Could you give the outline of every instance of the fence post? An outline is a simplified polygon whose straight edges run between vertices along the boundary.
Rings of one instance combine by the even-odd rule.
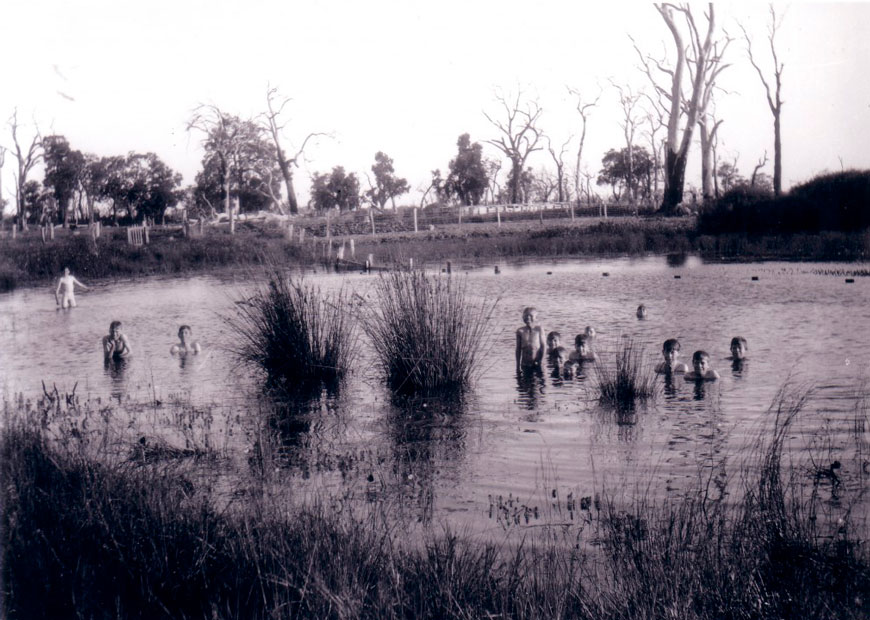
[[[452,266],[451,261],[447,261],[447,274],[451,274],[452,272]]]
[[[500,209],[500,205],[497,204],[496,207],[497,223],[497,225],[500,229],[501,224]]]
[[[149,234],[149,229],[146,225],[143,229],[144,233],[144,242],[146,245],[150,243]]]
[[[414,262],[413,258],[409,258],[409,271],[413,271],[414,269]]]
[[[302,244],[304,240],[305,230],[304,228],[300,228],[299,233],[299,243]]]
[[[418,231],[418,218],[417,207],[413,207],[413,212],[414,232],[417,233]]]
[[[331,246],[331,242],[330,219],[330,210],[326,210],[326,237],[327,241],[330,241],[330,248]]]
[[[127,241],[128,245],[132,245],[132,232],[130,227],[127,227]]]
[[[45,244],[46,240],[46,228],[44,224],[40,229],[41,231],[41,235],[42,243]]]
[[[351,259],[355,258],[355,242],[353,238],[351,238],[350,241],[350,249]]]
[[[543,225],[544,222],[543,218],[543,214],[542,203],[538,203],[538,211],[540,223]]]
[[[17,237],[17,233],[18,225],[17,223],[13,223],[12,226],[12,239],[16,239]]]
[[[374,215],[374,211],[372,206],[369,209],[369,215],[371,226],[372,231],[372,235],[375,236],[376,234]]]
[[[289,223],[287,229],[286,228],[286,233],[288,240],[292,241],[293,239],[294,229],[294,225],[293,223]]]
[[[50,233],[50,239],[54,241],[55,235],[54,225],[49,223],[48,225],[50,228],[49,227]]]

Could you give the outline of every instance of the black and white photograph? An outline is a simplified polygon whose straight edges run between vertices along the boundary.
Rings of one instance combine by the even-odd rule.
[[[870,610],[870,2],[707,3],[336,0],[153,0],[6,0],[0,8],[0,478],[0,617],[12,620],[431,619],[868,619]]]

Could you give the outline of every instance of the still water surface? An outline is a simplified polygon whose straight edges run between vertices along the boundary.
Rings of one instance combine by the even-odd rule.
[[[766,411],[783,385],[814,388],[814,396],[793,437],[799,451],[844,461],[855,445],[854,418],[859,395],[870,374],[870,278],[846,284],[842,276],[821,275],[823,269],[854,269],[854,265],[774,263],[754,264],[703,264],[692,257],[682,263],[654,257],[645,259],[581,260],[502,265],[497,276],[491,266],[464,269],[472,296],[498,299],[482,376],[460,411],[444,412],[437,402],[405,408],[390,402],[363,336],[359,360],[340,396],[276,426],[283,438],[282,474],[289,494],[340,497],[342,502],[389,502],[414,520],[491,533],[577,519],[568,499],[591,496],[604,486],[611,496],[634,496],[639,489],[658,497],[691,489],[702,479],[718,480],[737,471],[770,418]],[[56,312],[52,289],[27,289],[0,296],[0,389],[7,401],[20,395],[34,399],[42,395],[42,381],[100,402],[132,402],[183,402],[241,421],[248,430],[232,439],[238,457],[232,466],[244,468],[257,440],[250,421],[263,409],[255,375],[236,366],[230,351],[234,337],[225,320],[252,289],[248,273],[232,275],[104,281],[77,295],[78,309]],[[628,336],[643,344],[651,362],[659,362],[662,341],[675,336],[682,344],[682,360],[690,365],[693,350],[706,349],[722,380],[697,386],[678,377],[665,387],[655,404],[628,417],[600,408],[595,401],[591,368],[574,380],[517,376],[514,370],[514,334],[525,306],[536,306],[544,331],[559,330],[567,347],[588,324],[598,331],[595,347],[605,364],[620,338]],[[123,367],[104,367],[99,342],[113,319],[120,320],[135,352]],[[369,301],[374,275],[321,273],[305,277],[325,290],[349,289]],[[204,353],[181,361],[168,354],[180,323],[189,324]],[[749,360],[739,369],[728,361],[730,339],[737,334],[749,340]],[[634,311],[643,302],[649,317],[638,321]]]

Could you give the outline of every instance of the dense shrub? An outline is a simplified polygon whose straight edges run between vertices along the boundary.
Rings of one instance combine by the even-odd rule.
[[[355,329],[350,317],[345,311],[346,303],[342,292],[331,299],[324,298],[317,289],[299,280],[295,281],[274,267],[268,277],[268,284],[251,297],[238,303],[236,316],[228,319],[229,323],[241,338],[241,344],[235,352],[241,361],[264,372],[267,379],[267,387],[292,395],[310,391],[324,384],[334,385],[350,367],[356,352]]]
[[[453,276],[428,275],[422,271],[404,272],[395,271],[382,276],[376,286],[379,306],[366,317],[365,328],[371,339],[388,384],[396,393],[432,394],[440,392],[460,392],[470,385],[484,355],[486,338],[495,304],[484,301],[477,303],[470,299],[466,289],[466,281]]]
[[[733,233],[762,234],[831,231],[859,231],[870,226],[870,171],[849,171],[820,175],[805,183],[795,187],[787,194],[776,199],[764,190],[747,186],[742,186],[731,190],[703,208],[698,223],[699,232],[706,234]]]

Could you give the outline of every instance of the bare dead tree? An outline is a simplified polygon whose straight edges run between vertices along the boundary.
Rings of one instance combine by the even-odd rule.
[[[5,200],[3,199],[2,186],[2,170],[5,163],[5,155],[7,150],[4,146],[0,145],[0,219],[2,219],[2,215],[5,205]]]
[[[693,35],[691,53],[687,58],[687,66],[691,80],[694,84],[697,72],[703,73],[702,90],[698,113],[698,123],[701,145],[702,167],[702,194],[705,199],[710,199],[713,195],[713,155],[712,150],[716,135],[723,121],[714,118],[714,113],[709,111],[713,101],[713,96],[717,80],[722,72],[731,65],[723,63],[724,55],[732,39],[726,34],[724,38],[713,43],[704,63],[699,62],[700,55],[697,48],[700,42]]]
[[[501,170],[502,162],[500,161],[486,158],[484,161],[484,165],[486,169],[488,184],[488,188],[487,189],[490,196],[490,204],[494,204],[496,201],[498,196],[501,191],[501,187],[498,181],[498,176]]]
[[[262,118],[275,146],[277,162],[283,178],[287,195],[287,200],[290,213],[298,214],[298,205],[293,180],[293,169],[299,167],[299,161],[304,155],[304,151],[309,141],[320,136],[328,136],[328,133],[315,132],[309,133],[304,139],[300,147],[291,158],[287,156],[282,146],[282,132],[288,122],[280,122],[280,116],[288,104],[293,100],[289,97],[280,97],[277,88],[267,87],[266,99],[268,112],[263,114]],[[277,203],[279,210],[283,213],[279,203]]]
[[[704,85],[705,68],[711,57],[715,27],[715,14],[713,4],[709,3],[705,16],[707,23],[706,34],[702,37],[689,4],[680,6],[664,3],[655,6],[672,35],[677,57],[671,67],[644,54],[635,46],[649,80],[657,92],[663,92],[668,102],[667,144],[664,169],[665,189],[660,209],[665,214],[672,214],[682,201],[685,182],[685,171],[694,129],[700,112]],[[688,98],[683,96],[683,84],[687,63],[687,52],[690,48],[692,52],[693,63],[696,69],[693,73]],[[689,48],[684,43],[683,34],[675,19],[675,13],[682,15],[690,38]],[[663,73],[669,80],[669,88],[660,85],[656,77]],[[680,121],[684,114],[686,118],[685,125],[680,133]]]
[[[774,172],[773,183],[775,196],[780,196],[782,189],[782,154],[781,131],[781,114],[784,103],[781,98],[782,75],[785,64],[779,60],[775,44],[776,33],[781,24],[781,20],[778,22],[774,6],[769,4],[770,20],[767,31],[769,44],[773,65],[773,79],[774,85],[773,89],[763,73],[752,52],[751,38],[743,25],[740,25],[746,42],[747,54],[752,65],[755,69],[764,87],[768,104],[774,119]]]
[[[569,144],[574,136],[569,136],[561,146],[558,152],[554,148],[552,142],[549,137],[546,137],[548,150],[556,168],[556,191],[558,202],[563,202],[566,200],[567,188],[565,182],[565,165],[564,158]]]
[[[623,86],[611,81],[612,85],[618,92],[623,115],[620,123],[626,143],[628,154],[628,177],[626,181],[629,199],[633,205],[636,201],[636,189],[634,179],[634,141],[638,126],[641,121],[637,107],[643,93],[635,93],[629,85]]]
[[[760,158],[754,167],[753,172],[751,176],[750,182],[750,186],[754,187],[756,183],[758,173],[768,162],[768,155],[767,150],[765,150],[762,158]]]
[[[231,122],[230,116],[215,105],[211,104],[200,104],[194,111],[192,116],[187,125],[187,131],[198,130],[204,135],[203,142],[218,158],[222,174],[225,210],[228,215],[230,233],[235,234],[235,220],[230,195],[230,179],[232,171],[233,162],[237,160],[241,146],[240,124]]]
[[[594,100],[585,103],[581,91],[568,87],[568,91],[576,97],[576,109],[581,119],[581,128],[575,168],[574,181],[576,199],[579,203],[582,188],[581,183],[581,164],[589,116],[591,115],[591,111],[598,103],[602,94],[600,90]]]
[[[500,138],[485,141],[501,150],[511,162],[511,170],[509,179],[511,203],[515,204],[520,201],[522,176],[529,154],[542,148],[539,143],[544,134],[535,126],[543,110],[536,101],[522,102],[522,91],[518,90],[515,100],[511,102],[501,93],[496,93],[495,99],[504,107],[505,120],[495,120],[484,111],[485,118],[503,134]]]
[[[17,172],[13,172],[16,185],[16,211],[19,223],[24,230],[27,226],[27,218],[24,192],[24,188],[29,174],[42,158],[41,145],[42,139],[37,125],[29,146],[22,148],[22,142],[19,137],[19,131],[20,127],[17,116],[17,109],[15,109],[8,122],[11,132],[14,148],[14,155],[17,161]]]

